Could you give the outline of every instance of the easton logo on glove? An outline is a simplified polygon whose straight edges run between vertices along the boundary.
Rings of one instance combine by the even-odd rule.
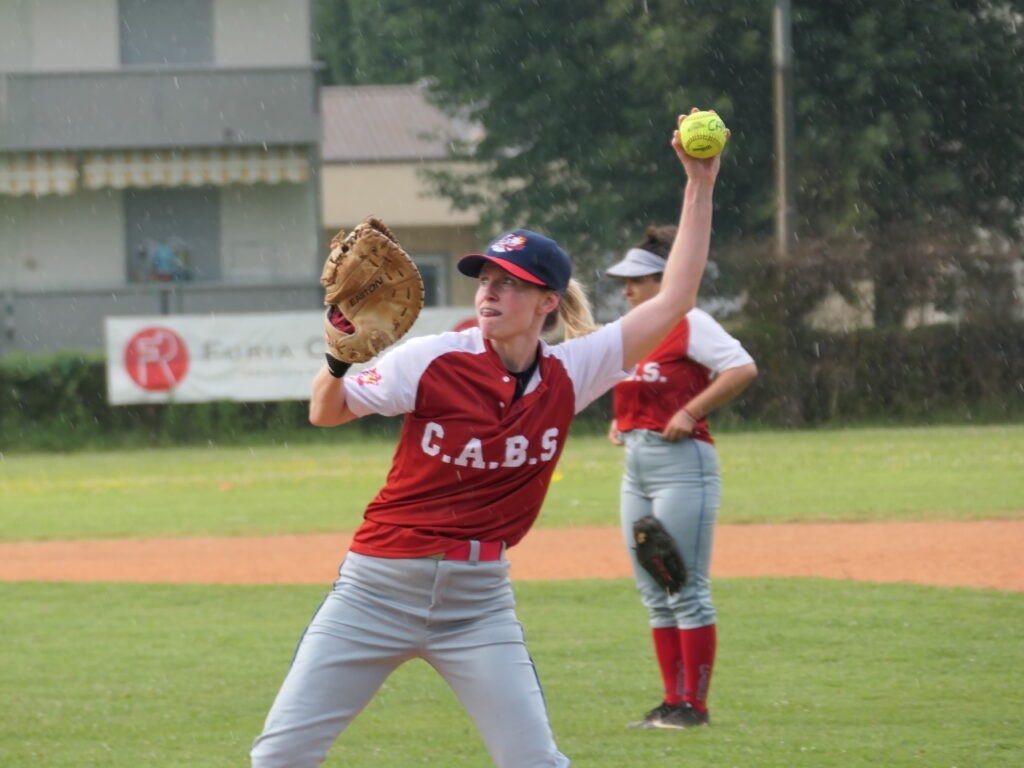
[[[406,334],[417,318],[423,306],[424,288],[421,276],[412,259],[402,248],[391,230],[376,217],[368,216],[347,235],[342,229],[331,241],[329,254],[319,280],[325,289],[325,302],[327,309],[324,320],[328,356],[344,363],[359,363],[368,361]]]
[[[680,590],[686,584],[687,574],[684,562],[672,538],[657,519],[651,515],[635,520],[633,527],[634,549],[637,561],[657,584],[672,594]]]

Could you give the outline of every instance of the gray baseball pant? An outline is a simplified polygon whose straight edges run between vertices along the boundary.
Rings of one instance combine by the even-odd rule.
[[[475,724],[497,768],[564,768],[571,763],[555,746],[541,686],[518,620],[506,560],[486,562],[378,558],[349,553],[340,570],[337,582],[302,637],[290,669],[251,752],[252,768],[313,768],[319,765],[336,739],[369,702],[392,671],[409,659],[423,658],[441,674]]]
[[[718,457],[715,447],[701,440],[685,439],[675,442],[666,441],[659,433],[647,430],[632,430],[622,434],[626,450],[621,492],[620,518],[623,538],[632,563],[638,592],[648,612],[650,627],[693,629],[716,623],[716,613],[711,600],[710,571],[714,529],[721,498],[721,481]],[[681,591],[669,596],[637,562],[633,543],[632,526],[634,521],[649,514],[655,516],[674,539],[688,571],[687,583]]]

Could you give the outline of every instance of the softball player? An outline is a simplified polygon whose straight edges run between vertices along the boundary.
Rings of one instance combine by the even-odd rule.
[[[441,674],[473,720],[495,765],[506,768],[570,765],[555,744],[540,683],[517,619],[505,551],[522,539],[536,519],[574,415],[620,380],[694,305],[710,242],[713,191],[720,159],[696,160],[683,154],[676,132],[671,143],[686,171],[680,232],[666,266],[661,294],[613,323],[593,330],[585,294],[572,278],[569,258],[553,240],[523,229],[496,239],[484,253],[462,257],[458,270],[479,280],[475,300],[478,328],[411,340],[385,354],[375,366],[348,378],[336,378],[327,366],[314,378],[309,417],[316,426],[337,426],[367,414],[404,415],[403,427],[387,483],[368,507],[334,585],[299,642],[291,667],[251,751],[252,766],[305,768],[319,765],[337,737],[369,702],[391,672],[408,659],[423,658]],[[560,314],[572,339],[551,347],[541,340],[542,330]]]
[[[621,526],[633,565],[637,587],[648,614],[664,690],[664,701],[631,726],[649,728],[686,728],[710,723],[707,700],[716,647],[716,615],[711,599],[709,573],[714,527],[721,494],[719,463],[706,416],[738,395],[757,377],[757,367],[748,352],[707,313],[694,307],[638,365],[631,375],[614,388],[613,419],[608,439],[627,448],[621,490]],[[634,310],[659,296],[668,253],[677,231],[674,227],[650,228],[643,243],[633,248],[605,274],[624,279],[623,293]],[[637,562],[633,546],[633,522],[648,515],[654,515],[671,535],[688,569],[686,586],[671,596]]]

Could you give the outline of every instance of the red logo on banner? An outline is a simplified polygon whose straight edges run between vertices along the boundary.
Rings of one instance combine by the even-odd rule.
[[[148,327],[136,333],[125,346],[124,359],[125,370],[135,383],[143,389],[157,391],[171,389],[183,380],[187,374],[189,365],[189,356],[187,347],[183,339],[172,330],[162,327]]]

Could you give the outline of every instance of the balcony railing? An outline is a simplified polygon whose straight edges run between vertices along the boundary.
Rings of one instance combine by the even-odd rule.
[[[0,152],[21,152],[87,149],[112,149],[318,143],[320,130],[318,85],[315,65],[304,67],[233,69],[198,67],[134,67],[111,71],[40,73],[0,72]]]
[[[323,289],[315,280],[244,284],[210,283],[153,283],[79,289],[56,289],[32,291],[0,290],[0,357],[14,353],[52,353],[60,351],[101,351],[104,344],[104,317],[112,316],[297,311],[304,310],[319,311],[323,305]]]

